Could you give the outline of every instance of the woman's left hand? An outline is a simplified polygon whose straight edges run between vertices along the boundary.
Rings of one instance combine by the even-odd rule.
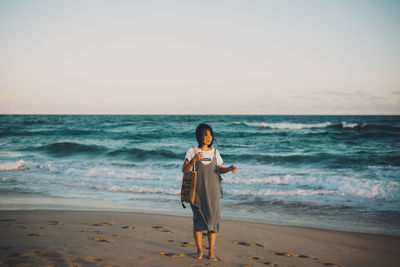
[[[229,168],[230,170],[233,174],[236,173],[237,169],[237,167],[233,165],[232,164]]]

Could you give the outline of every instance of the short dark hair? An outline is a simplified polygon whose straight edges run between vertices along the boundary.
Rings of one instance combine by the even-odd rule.
[[[202,145],[203,137],[203,133],[208,130],[209,130],[212,136],[213,137],[211,142],[209,146],[207,147],[211,147],[214,141],[215,140],[213,131],[211,127],[211,126],[208,125],[204,123],[202,123],[198,125],[196,129],[196,137],[199,147],[203,146]]]

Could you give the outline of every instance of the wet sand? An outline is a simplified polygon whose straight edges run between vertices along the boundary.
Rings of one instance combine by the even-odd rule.
[[[92,211],[50,211],[0,211],[0,266],[148,266],[318,266],[398,266],[400,259],[400,237],[337,231],[300,227],[275,225],[223,220],[221,224],[221,230],[217,238],[215,254],[222,260],[218,262],[212,262],[205,257],[200,261],[194,258],[196,250],[192,234],[192,219],[187,217],[172,216],[126,212]],[[208,243],[205,236],[203,243],[205,256],[208,252],[206,247]]]

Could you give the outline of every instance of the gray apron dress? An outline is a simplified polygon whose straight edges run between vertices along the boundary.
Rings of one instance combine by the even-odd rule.
[[[220,203],[219,199],[220,187],[220,175],[216,157],[216,149],[215,149],[213,158],[210,164],[205,164],[200,161],[196,162],[197,176],[196,194],[194,203],[191,207],[193,212],[193,219],[195,231],[204,231],[217,232],[219,231],[220,211]]]

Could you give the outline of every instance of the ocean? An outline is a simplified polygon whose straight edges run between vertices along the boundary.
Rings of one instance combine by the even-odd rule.
[[[215,145],[221,153],[225,166],[236,165],[238,169],[236,174],[229,173],[223,175],[224,196],[221,200],[221,218],[266,223],[303,226],[348,231],[400,235],[400,116],[324,116],[194,115],[0,115],[0,209],[78,209],[132,211],[187,216],[191,216],[191,210],[182,208],[180,201],[181,169],[187,149],[196,145],[195,129],[199,123],[204,122],[212,126],[216,141]]]

